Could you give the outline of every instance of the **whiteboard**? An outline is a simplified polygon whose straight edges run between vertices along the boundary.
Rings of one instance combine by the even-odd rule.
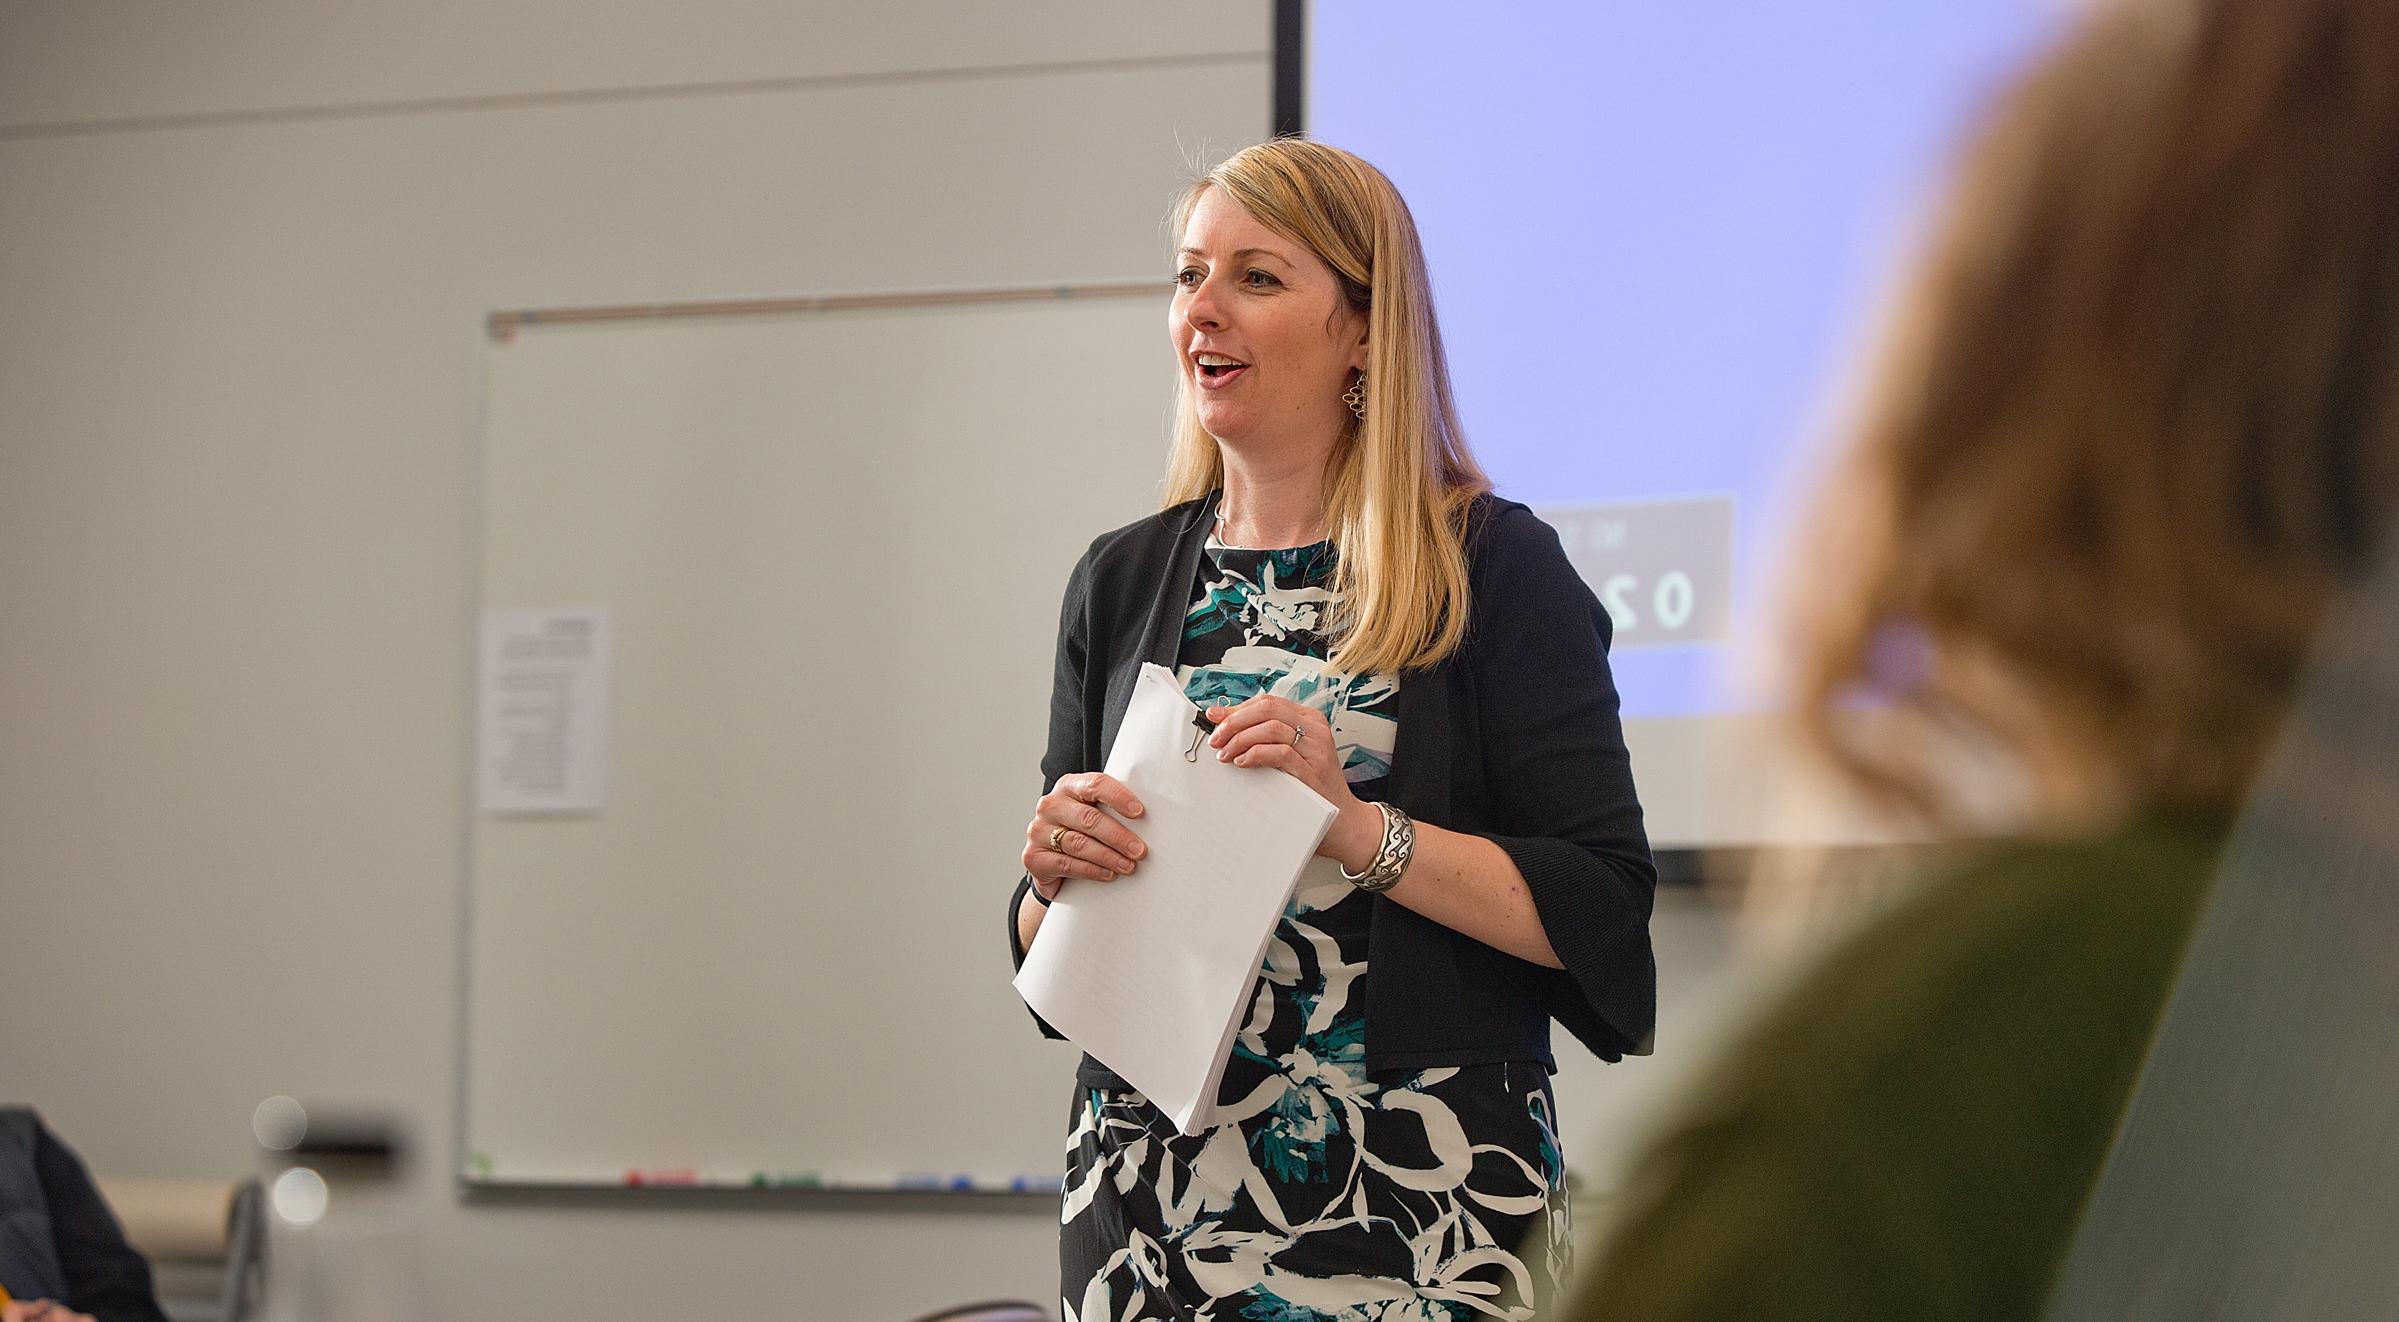
[[[1156,295],[526,328],[487,347],[480,605],[487,612],[585,612],[607,621],[606,800],[596,811],[470,816],[460,1178],[474,1185],[1055,1189],[1077,1052],[1041,1039],[1011,989],[1003,910],[1039,778],[1060,591],[1090,538],[1155,509],[1173,393],[1163,285]],[[1568,1125],[1606,1121],[1574,1094],[1601,1089],[1600,1067],[1561,1039]]]
[[[481,602],[484,609],[605,611],[613,638],[608,804],[599,813],[509,818],[471,812],[462,1174],[478,1183],[617,1184],[629,1177],[876,1187],[925,1182],[1001,1187],[1057,1174],[1074,1052],[1040,1040],[1011,990],[1002,915],[1038,780],[1060,591],[1089,538],[1155,508],[1173,377],[1157,299],[1090,299],[535,328],[487,347]]]

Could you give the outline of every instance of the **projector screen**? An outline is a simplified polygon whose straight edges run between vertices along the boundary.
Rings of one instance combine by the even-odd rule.
[[[1774,557],[1827,407],[1900,242],[1974,111],[2059,22],[2059,0],[1848,0],[1844,4],[1536,2],[1490,5],[1312,0],[1304,43],[1306,131],[1376,162],[1406,195],[1422,233],[1467,436],[1502,492],[1543,512],[1616,620],[1614,665],[1656,844],[1666,848],[1860,838],[1856,826],[1774,803],[1781,778],[1766,765],[1755,698],[1738,682],[1735,649],[1755,645],[1765,589],[1785,577]]]

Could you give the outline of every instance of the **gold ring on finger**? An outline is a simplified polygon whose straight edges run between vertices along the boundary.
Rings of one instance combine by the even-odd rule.
[[[1068,829],[1060,825],[1054,826],[1049,838],[1049,847],[1054,852],[1063,853],[1063,839]]]
[[[1291,743],[1295,748],[1301,745],[1304,734],[1303,728],[1294,723],[1292,731]]]

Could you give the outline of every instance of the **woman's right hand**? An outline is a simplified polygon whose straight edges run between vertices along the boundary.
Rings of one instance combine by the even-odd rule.
[[[1139,800],[1121,782],[1100,772],[1065,775],[1037,802],[1022,858],[1023,868],[1044,901],[1054,899],[1063,883],[1070,878],[1110,881],[1132,873],[1147,847],[1136,833],[1101,807],[1112,808],[1119,817],[1138,818],[1144,812]]]

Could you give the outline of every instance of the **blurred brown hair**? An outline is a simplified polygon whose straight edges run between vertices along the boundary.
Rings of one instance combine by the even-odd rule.
[[[2394,0],[2138,0],[2105,6],[2005,96],[1965,159],[1923,264],[1913,273],[1852,446],[1820,496],[1800,558],[1816,567],[1788,622],[1801,738],[1870,798],[1952,831],[1972,814],[1938,769],[1956,749],[1993,744],[2027,775],[2036,815],[2049,821],[2143,810],[2232,808],[2272,739],[2329,598],[2366,570],[2393,511],[2399,456],[2399,12]]]

